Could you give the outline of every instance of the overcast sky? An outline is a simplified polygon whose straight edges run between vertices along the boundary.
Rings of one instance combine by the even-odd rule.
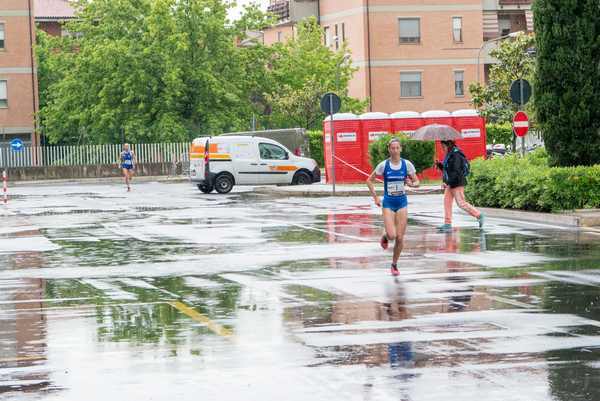
[[[237,19],[239,16],[242,10],[244,5],[252,3],[257,3],[261,5],[264,10],[269,5],[269,0],[236,0],[237,5],[238,4],[235,8],[231,9],[229,13],[229,17],[232,19]]]

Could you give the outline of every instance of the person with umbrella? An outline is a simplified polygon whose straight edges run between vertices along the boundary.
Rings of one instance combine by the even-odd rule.
[[[397,264],[403,245],[403,241],[407,223],[407,210],[408,202],[405,190],[405,184],[412,187],[419,187],[419,182],[414,165],[410,161],[400,158],[402,147],[399,139],[393,137],[388,144],[389,158],[379,163],[366,181],[368,187],[376,205],[382,208],[385,230],[380,242],[383,249],[387,249],[390,241],[394,241],[393,254],[391,268],[391,273],[395,276],[399,275]],[[384,193],[383,204],[379,199],[373,184],[377,176],[383,176],[384,182]]]
[[[467,184],[467,178],[469,167],[468,160],[462,151],[456,145],[455,140],[462,138],[461,134],[451,126],[439,124],[431,124],[418,129],[412,139],[423,140],[440,140],[445,153],[446,154],[443,162],[437,161],[436,165],[442,172],[444,195],[444,224],[438,227],[441,231],[449,231],[452,227],[452,214],[453,200],[463,210],[478,220],[479,228],[483,227],[485,215],[465,200],[464,189]]]
[[[452,227],[452,215],[453,201],[464,211],[478,220],[479,228],[483,227],[485,215],[465,200],[464,189],[467,184],[468,166],[468,162],[466,157],[462,151],[458,148],[453,140],[445,140],[440,142],[446,154],[443,162],[436,162],[437,167],[442,170],[444,194],[444,224],[438,227],[442,231],[449,231]]]

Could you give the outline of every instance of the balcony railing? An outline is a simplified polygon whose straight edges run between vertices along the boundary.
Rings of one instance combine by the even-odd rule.
[[[267,11],[271,13],[275,14],[280,21],[289,19],[290,15],[290,6],[289,1],[279,1],[268,6]]]
[[[499,0],[499,4],[502,6],[513,5],[531,5],[533,1],[534,0]]]

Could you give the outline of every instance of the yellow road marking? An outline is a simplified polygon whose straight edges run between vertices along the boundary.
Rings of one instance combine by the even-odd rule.
[[[204,324],[213,332],[219,335],[224,337],[228,337],[233,335],[232,331],[214,322],[204,315],[198,312],[192,308],[179,301],[171,301],[167,303],[192,319],[196,321]]]

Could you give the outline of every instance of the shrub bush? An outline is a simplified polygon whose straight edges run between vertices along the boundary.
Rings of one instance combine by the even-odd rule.
[[[466,190],[467,199],[479,206],[518,209],[536,211],[558,211],[600,207],[600,165],[585,167],[571,167],[561,168],[547,166],[547,156],[543,150],[538,150],[523,158],[515,155],[487,160],[478,159],[471,163],[471,173]]]
[[[486,138],[488,144],[503,144],[508,147],[512,144],[513,136],[512,125],[509,123],[491,123],[486,125]]]
[[[309,139],[309,145],[310,157],[316,161],[320,167],[324,166],[323,136],[322,131],[315,130],[313,131],[306,131]]]
[[[415,168],[418,173],[434,165],[435,143],[432,141],[418,141],[412,140],[405,136],[399,135],[386,135],[370,144],[369,149],[370,162],[373,167],[389,157],[387,147],[390,140],[395,137],[399,139],[402,145],[402,158],[409,160],[414,164]]]

